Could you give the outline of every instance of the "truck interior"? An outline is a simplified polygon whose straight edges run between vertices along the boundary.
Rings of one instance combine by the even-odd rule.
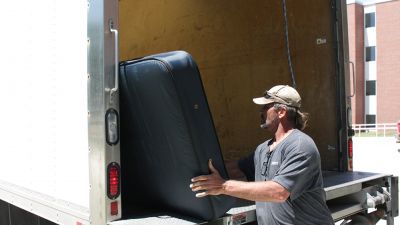
[[[119,0],[120,61],[124,61],[164,52],[183,50],[192,55],[198,66],[225,160],[240,158],[247,155],[271,135],[259,128],[259,107],[252,102],[252,98],[260,96],[267,89],[278,84],[294,85],[290,69],[293,69],[297,89],[302,97],[302,109],[310,114],[309,124],[305,131],[313,137],[320,151],[324,170],[339,170],[339,129],[342,129],[339,108],[339,94],[338,71],[335,67],[337,58],[333,19],[335,12],[330,1],[317,1],[307,2],[307,11],[302,1],[289,1],[286,6],[286,19],[283,13],[282,1],[269,1],[253,0],[245,4],[239,1],[222,0],[217,2],[172,0],[167,2],[163,1],[137,1]],[[288,54],[287,45],[290,45],[291,66],[288,65]],[[287,20],[287,32],[284,26]],[[288,43],[286,39],[286,31],[288,35]]]
[[[247,156],[261,143],[272,136],[259,127],[259,107],[252,102],[252,98],[261,96],[264,91],[277,84],[294,85],[302,97],[302,111],[309,113],[309,122],[305,132],[313,138],[319,150],[327,188],[328,203],[336,220],[365,210],[361,204],[363,197],[355,189],[361,189],[365,182],[378,179],[380,184],[387,182],[382,174],[366,173],[353,173],[348,166],[347,137],[348,122],[346,116],[348,103],[346,93],[347,83],[344,73],[343,56],[340,52],[344,41],[340,35],[340,14],[335,1],[327,1],[313,0],[304,5],[304,1],[272,1],[252,0],[247,2],[226,0],[216,1],[184,1],[180,0],[160,1],[140,1],[119,0],[120,61],[126,61],[160,53],[181,50],[190,53],[198,65],[202,82],[224,160],[232,160]],[[344,183],[354,183],[354,189],[336,189]],[[122,215],[124,219],[132,218],[132,214],[126,211]],[[349,193],[352,201],[344,207],[343,201],[348,202]]]

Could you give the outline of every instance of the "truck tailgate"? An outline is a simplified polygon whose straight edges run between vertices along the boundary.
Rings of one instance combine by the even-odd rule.
[[[362,189],[367,189],[375,184],[383,183],[386,182],[391,175],[377,173],[363,172],[347,172],[323,171],[324,187],[326,194],[328,205],[332,213],[332,216],[335,221],[341,220],[344,216],[354,214],[365,209],[364,200],[367,192]],[[128,219],[123,219],[118,221],[110,222],[109,225],[137,225],[141,224],[180,225],[209,224],[221,225],[236,224],[241,224],[256,221],[255,205],[250,205],[248,206],[242,206],[233,208],[227,212],[224,216],[215,221],[210,222],[204,221],[200,221],[188,218],[184,218],[167,214],[163,215],[156,215],[147,217]]]
[[[385,174],[365,172],[345,172],[327,171],[323,172],[324,187],[327,197],[327,201],[335,198],[354,193],[360,191],[362,188],[362,184],[366,182],[372,181],[389,176],[390,175]]]
[[[326,196],[327,204],[331,212],[332,217],[336,221],[346,218],[351,215],[364,211],[368,209],[367,202],[367,197],[368,193],[376,193],[378,187],[384,187],[391,183],[393,178],[391,175],[365,172],[340,172],[324,171],[323,173]]]

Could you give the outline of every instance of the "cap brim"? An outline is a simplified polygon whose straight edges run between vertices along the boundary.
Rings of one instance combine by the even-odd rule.
[[[257,98],[253,98],[253,102],[258,105],[264,105],[275,102],[273,99],[268,99],[264,97],[259,97]]]

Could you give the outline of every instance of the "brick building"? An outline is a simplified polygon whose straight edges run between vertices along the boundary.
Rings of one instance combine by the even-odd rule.
[[[349,47],[349,60],[354,63],[355,79],[356,90],[355,95],[352,99],[353,124],[376,123],[393,123],[400,120],[400,0],[347,0]]]

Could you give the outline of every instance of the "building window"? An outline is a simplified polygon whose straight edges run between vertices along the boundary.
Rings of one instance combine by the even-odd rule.
[[[366,83],[366,96],[376,95],[376,80],[367,80]]]
[[[366,60],[367,62],[371,61],[375,61],[375,46],[369,46],[367,47],[366,48]]]
[[[366,124],[375,124],[376,122],[376,115],[374,114],[367,114],[366,117]]]
[[[374,27],[375,27],[375,13],[373,12],[374,13],[369,13],[365,14],[365,28]]]

